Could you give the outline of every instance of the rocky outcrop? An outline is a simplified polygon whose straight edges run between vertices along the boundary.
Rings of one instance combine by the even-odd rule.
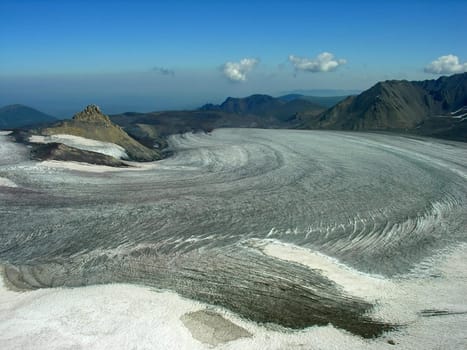
[[[192,312],[182,315],[181,320],[183,323],[189,330],[194,338],[204,343],[212,346],[216,346],[245,337],[250,337],[253,335],[245,329],[224,318],[222,315],[210,310],[200,310],[198,311]]]
[[[113,157],[99,153],[90,151],[82,150],[59,143],[50,143],[36,146],[31,152],[31,158],[42,161],[49,160],[68,161],[83,162],[91,164],[118,167],[128,167],[127,164]]]
[[[107,116],[102,113],[98,106],[94,105],[89,105],[82,111],[74,115],[73,119],[60,122],[50,127],[34,130],[31,132],[35,134],[47,136],[59,134],[65,134],[78,136],[94,140],[116,144],[124,148],[130,160],[137,161],[151,161],[161,159],[161,156],[158,150],[147,147],[143,145],[131,137],[119,126],[113,123]]]
[[[99,124],[103,124],[111,127],[112,122],[110,121],[109,117],[103,114],[100,109],[97,105],[92,104],[87,106],[84,110],[75,114],[72,119],[78,122],[83,122]]]

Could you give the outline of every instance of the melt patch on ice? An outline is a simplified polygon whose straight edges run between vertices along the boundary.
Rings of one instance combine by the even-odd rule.
[[[367,299],[375,300],[379,298],[381,293],[381,288],[387,289],[391,282],[378,276],[363,273],[349,267],[332,258],[318,252],[315,252],[308,249],[289,244],[285,244],[269,240],[266,244],[260,247],[263,253],[272,257],[301,264],[313,269],[318,270],[326,277],[338,284],[347,292],[356,296]]]

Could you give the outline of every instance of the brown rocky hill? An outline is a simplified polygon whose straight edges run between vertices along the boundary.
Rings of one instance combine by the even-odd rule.
[[[94,105],[89,105],[82,111],[74,115],[73,119],[62,121],[49,127],[33,130],[32,133],[46,136],[60,134],[66,134],[78,136],[104,142],[114,143],[124,148],[130,160],[139,161],[148,161],[157,160],[161,158],[160,154],[157,150],[146,147],[128,135],[122,128],[111,121],[108,116],[104,115],[98,107]]]

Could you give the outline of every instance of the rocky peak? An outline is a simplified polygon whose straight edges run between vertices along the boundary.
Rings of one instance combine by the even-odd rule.
[[[85,122],[91,122],[98,123],[111,124],[111,122],[109,118],[101,112],[100,108],[96,105],[92,104],[87,106],[84,110],[78,113],[73,116],[73,120]]]

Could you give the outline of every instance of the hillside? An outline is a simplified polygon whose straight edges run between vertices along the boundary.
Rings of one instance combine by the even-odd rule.
[[[10,105],[0,108],[0,129],[13,129],[28,126],[40,124],[54,122],[58,120],[56,118],[41,112],[33,108],[18,104],[13,104],[15,105]]]
[[[458,140],[466,141],[467,120],[466,115],[456,113],[467,106],[467,73],[446,77],[442,77],[436,80],[418,81],[399,81],[395,80],[380,82],[357,96],[351,96],[318,116],[304,119],[304,126],[308,128],[351,130],[404,131],[424,135],[441,137]]]
[[[161,158],[160,154],[157,150],[151,149],[141,144],[131,137],[120,127],[111,122],[108,116],[104,115],[96,105],[90,105],[84,110],[76,114],[72,120],[62,121],[51,126],[29,131],[33,134],[46,136],[55,135],[73,135],[103,142],[112,143],[120,146],[124,148],[130,160],[141,161],[149,161],[156,160]]]

